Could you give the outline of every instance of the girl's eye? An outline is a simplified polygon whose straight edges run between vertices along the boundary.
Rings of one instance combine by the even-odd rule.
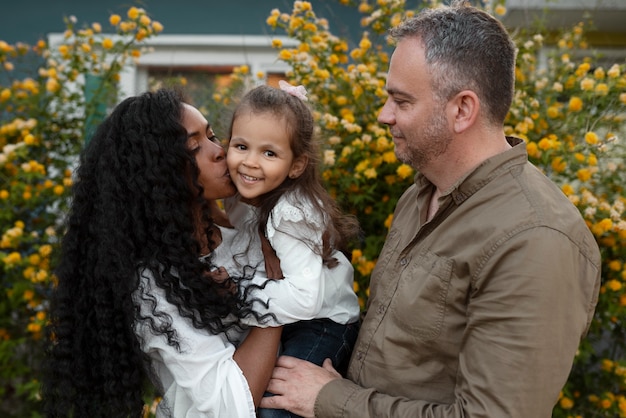
[[[238,150],[242,151],[246,150],[246,146],[242,144],[237,144],[233,147],[236,148]]]
[[[265,155],[268,157],[272,157],[276,156],[276,153],[272,151],[268,150],[269,151],[265,151]]]

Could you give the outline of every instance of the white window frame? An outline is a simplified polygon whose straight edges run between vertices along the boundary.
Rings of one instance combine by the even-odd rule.
[[[129,62],[120,73],[119,94],[119,100],[138,94],[148,89],[148,79],[150,67],[233,66],[248,65],[251,74],[264,73],[284,73],[290,69],[289,65],[278,59],[278,50],[272,46],[272,41],[276,39],[282,42],[283,47],[293,48],[299,44],[296,40],[283,36],[255,35],[214,35],[180,34],[176,35],[160,34],[155,37],[142,42],[143,52],[141,56],[133,62]],[[47,37],[51,49],[55,50],[62,44],[64,37],[63,33],[52,33]],[[118,35],[101,34],[115,39]]]

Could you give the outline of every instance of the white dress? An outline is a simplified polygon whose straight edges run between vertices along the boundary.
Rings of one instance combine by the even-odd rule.
[[[151,271],[145,270],[140,273],[144,292],[154,296],[157,302],[157,310],[169,314],[172,319],[172,328],[176,330],[181,350],[169,345],[163,335],[155,335],[151,332],[147,323],[139,323],[135,331],[143,341],[142,348],[148,355],[151,361],[151,366],[164,391],[164,396],[157,410],[157,418],[169,416],[176,418],[250,418],[256,416],[253,400],[248,383],[233,356],[236,346],[228,340],[225,334],[214,334],[193,327],[190,320],[179,315],[176,307],[166,301],[164,291],[156,286]],[[213,252],[216,260],[231,260],[230,247],[226,245],[221,245]],[[228,332],[233,341],[242,341],[244,333]],[[141,315],[150,315],[150,310],[146,304],[141,305]],[[235,231],[225,229],[221,233],[231,236]],[[227,235],[226,242],[230,239]]]
[[[333,255],[338,261],[338,265],[331,269],[323,264],[321,256],[313,251],[312,246],[321,245],[324,226],[324,215],[315,210],[311,203],[296,192],[288,192],[281,197],[272,211],[266,230],[266,235],[279,260],[284,277],[282,280],[271,280],[266,284],[264,289],[254,290],[251,295],[268,303],[267,311],[275,315],[276,321],[272,321],[268,324],[260,324],[252,317],[244,318],[241,322],[251,325],[262,326],[293,323],[302,320],[328,318],[340,324],[352,323],[358,320],[360,311],[357,297],[353,289],[354,271],[351,262],[339,251],[335,251]],[[226,209],[229,219],[238,232],[233,247],[233,253],[246,254],[251,259],[250,264],[258,264],[258,268],[252,282],[261,285],[266,282],[264,264],[260,262],[262,255],[257,226],[257,208],[242,202],[236,197],[226,199]]]

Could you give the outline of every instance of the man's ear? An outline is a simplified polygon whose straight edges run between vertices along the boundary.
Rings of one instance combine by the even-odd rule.
[[[304,155],[302,155],[294,160],[291,166],[289,173],[289,178],[290,178],[294,179],[299,177],[304,171],[308,163],[308,157]]]
[[[476,93],[470,90],[463,90],[453,97],[448,103],[450,114],[452,118],[454,133],[460,133],[470,128],[476,123],[480,110],[480,102]]]

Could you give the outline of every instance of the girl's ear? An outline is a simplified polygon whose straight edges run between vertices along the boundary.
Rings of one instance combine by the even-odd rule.
[[[291,166],[289,173],[289,178],[290,178],[294,179],[299,177],[304,171],[308,163],[308,157],[304,155],[302,155],[294,160]]]

